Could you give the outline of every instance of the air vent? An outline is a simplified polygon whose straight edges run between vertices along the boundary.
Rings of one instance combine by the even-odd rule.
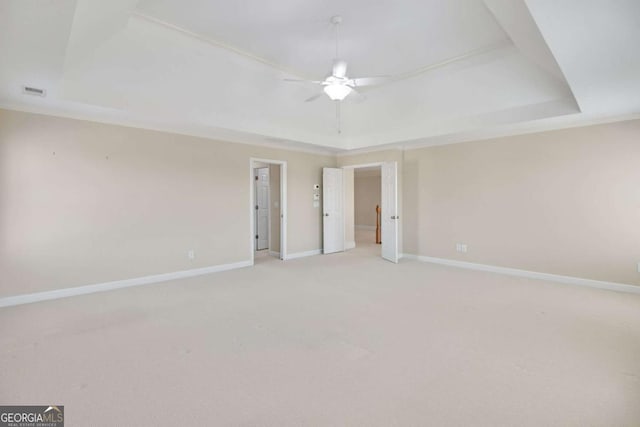
[[[26,94],[43,97],[46,96],[46,92],[44,89],[27,86],[23,86],[23,93]]]

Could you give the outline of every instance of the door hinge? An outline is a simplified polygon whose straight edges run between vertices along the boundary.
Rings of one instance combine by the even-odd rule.
[[[259,209],[258,205],[256,205],[255,208],[257,211]]]
[[[257,181],[258,180],[258,176],[255,176],[255,180]]]
[[[260,237],[258,235],[255,236],[256,240]]]

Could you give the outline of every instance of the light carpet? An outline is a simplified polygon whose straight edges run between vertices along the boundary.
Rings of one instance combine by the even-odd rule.
[[[182,425],[289,426],[640,426],[640,296],[413,262],[390,263],[378,258],[379,246],[361,242],[350,252],[282,262],[272,257],[257,257],[255,267],[147,286],[0,309],[0,404],[64,404],[67,426],[159,426]]]

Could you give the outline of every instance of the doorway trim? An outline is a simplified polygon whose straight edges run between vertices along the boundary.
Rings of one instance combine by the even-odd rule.
[[[249,238],[250,260],[250,265],[254,265],[255,257],[255,203],[254,205],[255,192],[254,163],[258,162],[270,164],[276,164],[280,166],[280,260],[287,260],[287,161],[270,159],[257,158],[251,157],[249,161],[249,216],[250,220],[249,225]],[[270,197],[269,213],[271,210],[271,205],[272,201]]]
[[[380,167],[386,162],[374,162],[372,163],[360,164],[352,165],[348,165],[342,166],[342,169],[355,169],[362,168],[380,166]]]

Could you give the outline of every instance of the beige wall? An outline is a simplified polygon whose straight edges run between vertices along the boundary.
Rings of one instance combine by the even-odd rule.
[[[288,253],[318,250],[321,246],[321,211],[312,205],[311,192],[313,184],[321,182],[321,167],[336,165],[334,157],[223,142],[167,133],[47,116],[0,110],[0,296],[13,295],[250,260],[249,157],[283,160],[288,161]],[[192,261],[186,256],[192,248],[197,257]]]
[[[270,195],[270,231],[269,250],[273,252],[280,252],[280,217],[281,213],[280,202],[280,165],[276,164],[270,164],[269,169],[270,187],[269,185]]]
[[[376,226],[376,216],[375,207],[381,204],[381,179],[380,175],[375,175],[366,174],[360,175],[356,169],[354,189],[355,215],[355,225]]]
[[[405,253],[460,260],[557,274],[640,285],[637,264],[640,260],[640,120],[405,151],[393,150],[338,157],[323,156],[54,117],[0,110],[0,296],[19,294],[250,260],[249,201],[249,158],[254,157],[288,161],[288,253],[305,252],[321,248],[321,209],[313,207],[312,185],[321,182],[322,167],[397,161],[399,173],[400,250]],[[467,243],[467,254],[455,252],[455,243]],[[186,253],[195,249],[196,259],[191,262]]]
[[[640,275],[637,271],[637,264],[640,260],[640,120],[405,151],[404,161],[405,253],[460,260],[548,273],[640,285]],[[455,252],[457,242],[469,245],[467,254]]]

